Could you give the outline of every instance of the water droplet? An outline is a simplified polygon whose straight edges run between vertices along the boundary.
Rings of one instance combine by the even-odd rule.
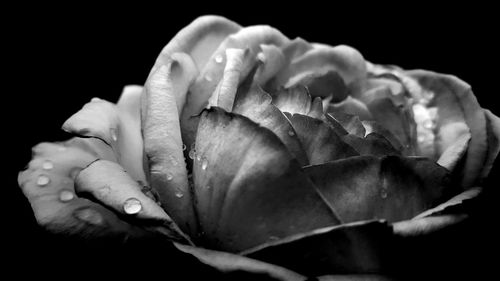
[[[166,179],[169,181],[173,179],[173,175],[169,173],[166,174]]]
[[[220,54],[215,57],[215,62],[218,63],[222,63],[223,61],[223,56]]]
[[[188,155],[190,159],[194,160],[196,153],[196,151],[194,150],[190,150]]]
[[[177,191],[176,190],[175,195],[177,198],[182,198],[183,197],[183,193],[181,191]]]
[[[208,75],[205,76],[206,81],[211,82],[212,81],[212,77]]]
[[[74,197],[74,193],[72,191],[68,190],[62,190],[59,194],[59,198],[62,202],[66,202],[71,201]]]
[[[208,160],[204,157],[202,161],[201,166],[202,170],[206,170],[206,169],[208,165]]]
[[[96,211],[92,209],[88,208],[83,208],[85,209],[80,209],[76,211],[75,210],[74,216],[78,219],[90,224],[97,225],[103,224],[104,220],[102,216]]]
[[[142,209],[142,205],[140,201],[138,199],[134,198],[130,198],[126,200],[123,206],[123,209],[125,213],[130,215],[139,213]]]
[[[40,175],[37,180],[37,185],[41,186],[45,186],[50,183],[50,178],[48,176],[44,175]]]
[[[43,162],[42,167],[42,168],[46,170],[50,170],[53,169],[54,165],[53,164],[50,160],[47,160]]]
[[[420,142],[420,143],[425,141],[425,136],[421,135],[420,134],[417,138],[417,141]]]
[[[290,136],[294,136],[295,134],[295,133],[291,128],[288,132],[289,137]]]
[[[182,144],[182,150],[185,151],[187,147],[186,146],[185,144]]]
[[[110,134],[113,141],[117,141],[118,138],[117,137],[116,129],[115,128],[111,128],[110,130]]]
[[[196,159],[198,162],[201,161],[201,154],[196,154]]]
[[[385,197],[386,199],[388,195],[387,190],[386,188],[382,188],[380,194],[381,198],[385,199]]]
[[[425,120],[423,124],[424,128],[428,129],[432,129],[434,125],[432,121],[433,120],[428,119],[426,120]]]

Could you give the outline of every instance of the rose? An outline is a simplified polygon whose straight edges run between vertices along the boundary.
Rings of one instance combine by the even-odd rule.
[[[164,48],[143,88],[135,86],[127,87],[116,105],[96,98],[65,122],[63,129],[79,136],[61,144],[40,144],[34,148],[34,157],[27,170],[20,175],[19,183],[32,205],[38,222],[50,231],[92,237],[146,238],[160,234],[176,242],[176,247],[225,272],[239,269],[266,273],[280,279],[303,279],[303,275],[391,273],[395,257],[380,250],[393,242],[407,248],[416,237],[428,235],[464,221],[468,214],[461,203],[476,196],[480,191],[476,186],[486,177],[498,152],[499,119],[479,106],[468,85],[455,77],[424,71],[410,71],[367,63],[357,51],[347,46],[332,47],[308,43],[301,39],[290,40],[276,30],[266,26],[243,28],[223,18],[203,16],[184,29]]]

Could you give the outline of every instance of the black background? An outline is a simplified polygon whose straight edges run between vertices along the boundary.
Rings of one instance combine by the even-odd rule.
[[[3,188],[2,201],[8,204],[2,208],[2,233],[8,236],[3,240],[7,261],[1,261],[18,274],[29,273],[31,268],[37,268],[37,273],[50,276],[66,267],[74,268],[74,273],[92,272],[106,267],[106,262],[96,265],[96,260],[79,259],[76,245],[60,243],[47,238],[37,227],[29,204],[20,191],[16,183],[17,172],[23,169],[31,157],[31,147],[39,142],[63,140],[69,137],[59,129],[63,122],[94,96],[113,101],[117,100],[125,84],[143,84],[159,52],[178,31],[199,15],[206,14],[223,15],[243,25],[268,24],[277,28],[291,38],[299,36],[307,40],[335,45],[348,44],[358,49],[369,61],[386,64],[396,64],[408,69],[419,68],[454,74],[471,84],[481,105],[500,115],[500,104],[497,100],[498,90],[498,33],[499,19],[494,17],[494,7],[442,7],[430,6],[396,7],[387,4],[376,7],[325,5],[306,6],[302,2],[290,9],[289,5],[271,9],[263,3],[234,3],[226,6],[206,8],[194,8],[194,3],[186,3],[184,7],[112,8],[79,6],[75,7],[54,6],[24,7],[3,11],[7,15],[12,14],[3,25],[6,30],[4,67],[3,122],[6,158],[2,161],[8,183]],[[496,243],[485,233],[475,234],[468,243],[473,243],[475,251],[468,254],[472,273],[489,269],[492,261],[487,254]],[[165,264],[165,268],[131,268],[132,272],[159,272],[168,276],[181,268]],[[488,183],[494,188],[499,174],[496,166]],[[484,218],[483,223],[489,225],[495,222],[492,215]],[[489,204],[495,201],[496,192],[491,194]],[[477,231],[490,231],[488,226]],[[141,260],[150,258],[141,256]]]

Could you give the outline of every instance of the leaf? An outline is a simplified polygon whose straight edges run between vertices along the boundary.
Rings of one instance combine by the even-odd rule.
[[[301,165],[306,165],[308,162],[307,157],[301,144],[292,126],[287,118],[278,108],[271,103],[272,99],[270,95],[262,90],[259,85],[253,84],[252,75],[249,75],[238,90],[233,108],[233,112],[244,116],[256,123],[272,131],[285,145],[291,154],[298,160]]]
[[[97,159],[98,155],[93,151],[86,150],[91,146],[86,147],[74,144],[82,144],[73,140],[61,144],[49,143],[41,143],[33,148],[34,154],[27,170],[19,173],[18,182],[24,194],[28,199],[31,205],[36,219],[39,224],[51,232],[86,239],[112,238],[124,241],[130,237],[151,237],[151,233],[123,221],[108,209],[87,199],[79,197],[74,188],[74,180],[82,169]]]
[[[325,202],[305,175],[300,171],[298,163],[290,155],[286,148],[272,132],[256,124],[249,119],[240,115],[226,112],[216,107],[202,112],[196,142],[197,155],[193,170],[195,190],[196,208],[202,231],[203,245],[209,248],[233,252],[241,251],[273,239],[279,238],[325,226],[338,224],[339,222],[332,210]]]
[[[144,149],[150,172],[149,176],[150,184],[158,193],[163,207],[184,232],[191,234],[196,233],[196,220],[192,204],[192,200],[187,175],[188,174],[183,153],[183,142],[179,120],[179,113],[183,106],[188,87],[195,77],[196,71],[193,61],[185,54],[174,54],[171,61],[165,66],[160,67],[157,72],[153,73],[146,82],[143,98],[143,122],[142,127],[144,138]]]
[[[388,156],[380,158],[369,156],[358,156],[331,162],[320,165],[304,167],[304,171],[311,179],[326,199],[335,209],[342,221],[347,222],[376,219],[385,219],[390,222],[408,219],[429,208],[436,205],[441,200],[450,194],[447,170],[424,158],[405,158],[397,156]]]
[[[189,238],[182,233],[175,223],[156,202],[143,193],[140,186],[137,181],[133,180],[121,166],[113,162],[102,160],[97,160],[90,164],[78,174],[75,180],[75,190],[79,193],[84,192],[89,193],[102,204],[109,207],[118,213],[141,221],[146,225],[150,224],[154,227],[164,229],[164,233],[171,239],[187,243],[190,242]]]
[[[304,149],[309,160],[310,165],[320,164],[339,159],[359,155],[354,149],[343,141],[328,124],[323,121],[308,116],[297,114],[289,116],[290,121]]]
[[[244,252],[242,254],[248,257],[284,267],[309,276],[317,276],[327,274],[362,274],[380,272],[384,269],[384,262],[388,260],[392,234],[392,228],[386,223],[382,221],[363,221],[314,230],[310,232],[298,234],[284,239],[264,244]]]
[[[287,269],[275,265],[252,259],[242,256],[229,253],[200,248],[174,243],[175,246],[181,251],[192,255],[199,259],[202,262],[216,268],[221,271],[227,273],[242,271],[257,275],[261,277],[264,276],[268,276],[274,279],[288,281],[298,280],[299,281],[305,280],[305,277]],[[253,278],[257,278],[257,276],[253,276]]]
[[[120,101],[120,105],[116,105],[107,101],[96,98],[89,102],[79,111],[71,116],[62,126],[63,130],[79,136],[99,139],[109,145],[114,153],[117,161],[126,168],[133,177],[137,180],[145,181],[145,176],[142,164],[143,152],[142,150],[143,142],[140,131],[139,102],[142,89],[139,87],[129,86],[124,88]]]

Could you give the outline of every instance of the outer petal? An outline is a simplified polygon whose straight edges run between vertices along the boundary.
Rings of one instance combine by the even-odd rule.
[[[38,223],[52,232],[70,235],[87,239],[113,237],[125,240],[131,237],[149,236],[148,232],[125,222],[118,218],[114,213],[100,205],[77,195],[74,188],[74,179],[83,168],[97,159],[98,155],[93,151],[86,151],[80,146],[75,146],[75,141],[62,144],[41,143],[33,148],[34,155],[28,169],[19,174],[18,181],[25,195],[29,199]]]
[[[193,170],[195,187],[196,207],[207,247],[225,250],[233,252],[247,249],[273,239],[279,238],[325,226],[338,224],[339,222],[332,210],[325,202],[305,175],[299,171],[299,165],[289,154],[286,148],[272,132],[259,126],[243,116],[224,112],[220,109],[214,108],[202,113],[197,136],[196,145],[197,155]]]
[[[304,170],[309,176],[324,196],[336,209],[340,218],[346,222],[375,219],[385,219],[391,222],[410,218],[435,205],[449,194],[448,171],[428,160],[388,156],[381,159],[369,156],[359,156],[315,166],[304,167]]]
[[[299,114],[306,115],[320,119],[323,115],[323,109],[320,97],[316,97],[313,102],[311,96],[307,87],[302,85],[298,85],[286,89],[282,88],[277,91],[273,96],[273,104],[279,109],[283,112],[287,112],[291,114]]]
[[[86,104],[83,108],[68,119],[63,125],[63,129],[69,132],[80,136],[97,138],[110,145],[116,156],[117,161],[124,166],[127,171],[137,180],[145,181],[144,169],[142,165],[143,151],[142,147],[143,143],[140,131],[139,101],[141,92],[141,87],[130,86],[124,88],[119,106],[97,98]]]
[[[183,142],[179,120],[179,113],[182,108],[188,88],[197,73],[191,58],[184,54],[174,54],[171,61],[165,66],[160,67],[157,72],[153,73],[146,83],[143,101],[143,122],[144,148],[148,161],[150,173],[150,184],[159,194],[162,206],[182,230],[190,234],[196,233],[196,223],[192,203],[191,193],[188,182],[186,165],[183,153]]]
[[[485,114],[487,122],[488,147],[487,157],[485,161],[481,175],[482,179],[486,178],[490,171],[493,166],[497,156],[500,151],[500,118],[491,113],[489,110],[485,110]]]

